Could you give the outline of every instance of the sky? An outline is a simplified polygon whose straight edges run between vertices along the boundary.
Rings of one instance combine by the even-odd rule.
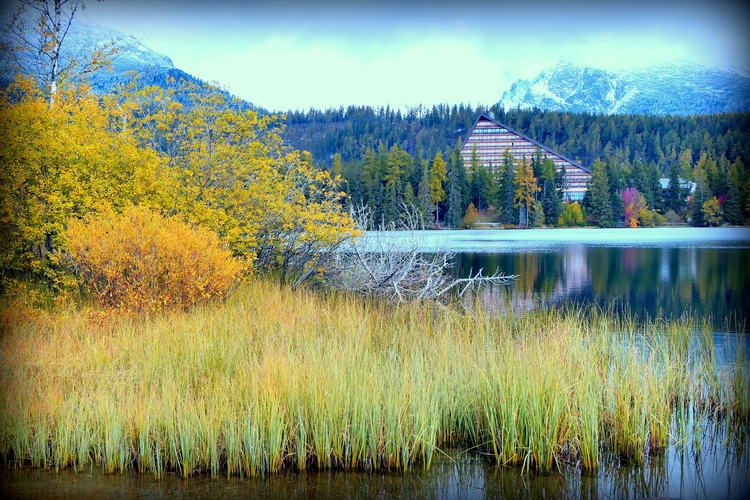
[[[613,70],[639,67],[666,61],[689,61],[712,66],[748,69],[748,10],[741,2],[653,1],[632,0],[628,2],[540,1],[495,2],[471,0],[432,2],[382,0],[372,3],[333,1],[242,2],[223,0],[184,2],[172,1],[108,0],[88,3],[82,18],[133,35],[153,50],[171,57],[176,67],[208,81],[217,82],[235,94],[269,110],[307,109],[357,105],[404,107],[442,103],[494,104],[516,78],[532,78],[541,70],[562,60]]]

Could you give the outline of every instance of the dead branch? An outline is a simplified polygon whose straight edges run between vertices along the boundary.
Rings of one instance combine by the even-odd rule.
[[[424,252],[419,248],[416,230],[423,227],[421,213],[413,207],[402,206],[403,215],[399,223],[379,226],[378,231],[402,229],[404,234],[365,237],[361,240],[343,245],[330,258],[323,276],[326,283],[333,288],[360,295],[384,298],[392,302],[443,301],[453,292],[460,297],[470,290],[487,285],[506,285],[518,276],[507,276],[499,270],[490,275],[485,275],[482,270],[465,278],[455,278],[448,273],[455,263],[455,253],[443,250]],[[356,207],[351,213],[362,231],[372,230],[372,216],[365,207]]]

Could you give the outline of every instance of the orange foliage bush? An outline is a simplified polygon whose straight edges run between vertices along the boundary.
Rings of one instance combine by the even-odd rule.
[[[242,269],[242,263],[235,259],[216,234],[206,229],[191,226],[175,218],[167,218],[141,207],[128,207],[120,216],[111,212],[81,220],[72,221],[66,231],[66,239],[68,243],[67,260],[71,263],[84,286],[103,305],[127,310],[150,311],[176,307],[184,308],[216,298],[225,298],[234,288]]]

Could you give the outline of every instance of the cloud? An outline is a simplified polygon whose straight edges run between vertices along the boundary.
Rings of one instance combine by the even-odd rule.
[[[469,0],[428,5],[422,2],[357,4],[350,2],[284,2],[280,3],[199,2],[179,9],[168,3],[137,3],[112,1],[90,4],[86,11],[94,20],[140,37],[145,44],[171,57],[177,66],[204,79],[219,81],[240,96],[274,110],[359,104],[398,106],[458,102],[493,104],[516,77],[528,78],[561,59],[607,69],[618,69],[677,59],[711,65],[747,67],[746,12],[720,2],[709,5],[698,3],[669,4],[642,2],[634,5],[581,2],[490,3]]]

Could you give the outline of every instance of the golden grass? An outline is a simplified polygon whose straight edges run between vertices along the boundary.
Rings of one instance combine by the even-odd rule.
[[[729,423],[746,422],[750,416],[747,374],[717,371],[709,339],[693,349],[687,347],[694,324],[652,324],[636,332],[633,323],[603,313],[584,318],[580,311],[535,312],[521,317],[497,317],[478,309],[466,312],[420,305],[394,307],[347,297],[289,290],[261,280],[244,287],[226,304],[139,320],[124,317],[103,325],[92,324],[79,312],[22,315],[6,310],[0,347],[0,450],[10,462],[57,468],[101,466],[108,472],[130,467],[158,474],[175,469],[185,477],[198,472],[251,476],[275,472],[283,468],[407,469],[417,464],[426,467],[442,446],[472,447],[490,453],[498,463],[545,471],[564,463],[579,463],[585,471],[596,469],[605,450],[639,463],[646,453],[657,453],[678,436],[679,415],[685,408]]]

